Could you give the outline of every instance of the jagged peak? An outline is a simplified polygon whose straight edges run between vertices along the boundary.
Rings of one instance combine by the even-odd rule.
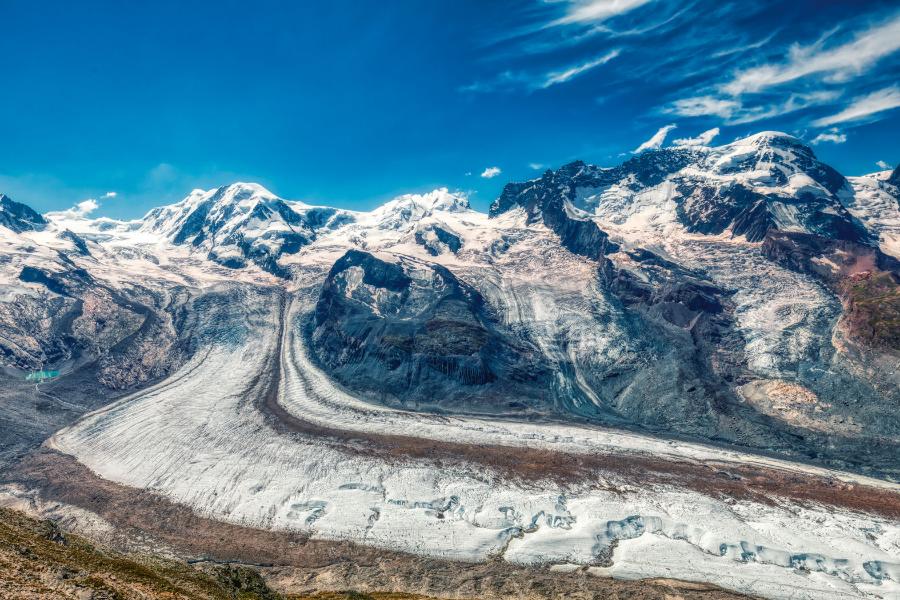
[[[47,223],[46,219],[27,205],[13,200],[8,196],[4,194],[0,194],[0,224],[14,231],[19,232],[30,230],[42,229]]]

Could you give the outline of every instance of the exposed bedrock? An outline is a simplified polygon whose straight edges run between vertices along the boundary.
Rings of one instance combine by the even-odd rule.
[[[535,346],[503,329],[480,293],[440,265],[407,262],[389,262],[364,252],[351,250],[335,263],[324,284],[315,311],[312,338],[318,360],[344,385],[389,403],[474,412],[499,412],[541,409],[553,378],[548,365]]]
[[[20,233],[25,231],[40,230],[44,229],[48,222],[38,213],[26,205],[13,200],[0,192],[0,226],[4,226],[14,232]]]
[[[350,250],[334,264],[323,284],[308,331],[314,358],[343,386],[377,403],[450,413],[490,413],[524,417],[583,419],[773,451],[842,467],[891,474],[898,418],[890,415],[891,392],[866,383],[829,352],[803,359],[793,379],[762,379],[747,366],[746,341],[735,319],[732,294],[706,277],[643,249],[622,251],[630,259],[600,262],[592,311],[570,314],[561,306],[554,322],[534,322],[532,316],[514,326],[498,315],[523,312],[523,291],[497,294],[487,276],[467,282],[443,266],[407,258]],[[626,345],[609,357],[598,351],[595,336]],[[871,419],[856,416],[860,402],[870,407]]]
[[[213,286],[204,290],[175,286],[163,290],[131,285],[116,290],[89,277],[28,268],[22,280],[31,286],[9,302],[0,304],[0,352],[6,365],[0,372],[0,466],[34,448],[61,427],[123,395],[151,385],[172,374],[197,352],[206,350],[212,343],[240,343],[248,328],[220,307],[251,304],[261,293],[253,286]],[[44,381],[26,380],[28,372],[44,370],[54,375]],[[265,299],[273,291],[264,287]],[[60,293],[50,290],[58,285]]]

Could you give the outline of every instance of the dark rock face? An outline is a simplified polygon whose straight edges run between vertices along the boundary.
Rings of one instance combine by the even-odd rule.
[[[85,282],[91,281],[88,273],[82,269],[72,269],[66,272],[60,273],[51,273],[29,266],[25,266],[20,273],[19,278],[22,282],[37,283],[43,285],[50,291],[63,296],[70,296],[72,289],[76,287],[81,288]]]
[[[26,205],[13,201],[7,195],[0,194],[0,226],[3,226],[17,233],[33,230],[41,230],[46,226],[47,222],[41,215]]]
[[[678,204],[676,210],[679,219],[690,232],[716,235],[721,233],[734,223],[733,234],[738,235],[745,235],[749,241],[755,242],[763,239],[767,231],[776,225],[767,208],[766,197],[740,185],[735,185],[725,189],[709,186],[695,186],[685,183],[677,188],[683,199]]]
[[[578,187],[582,187],[593,181],[591,168],[579,161],[565,166],[556,172],[548,170],[541,179],[532,182],[507,184],[500,196],[490,207],[490,216],[496,216],[516,206],[520,206],[525,209],[530,223],[542,222],[559,236],[561,245],[573,253],[597,260],[604,255],[616,250],[617,246],[610,241],[608,235],[599,228],[597,224],[585,216],[576,215],[571,203]]]
[[[732,233],[754,242],[762,241],[767,231],[778,226],[777,214],[787,212],[809,231],[833,238],[868,243],[869,235],[841,204],[834,195],[849,185],[844,177],[832,168],[817,160],[811,149],[790,136],[772,136],[760,142],[756,151],[722,166],[701,151],[685,148],[669,148],[646,152],[636,156],[613,168],[601,168],[576,161],[555,171],[547,171],[539,180],[508,184],[489,210],[492,217],[519,206],[525,209],[531,222],[541,221],[560,235],[565,246],[575,253],[595,258],[616,249],[605,241],[606,233],[596,234],[587,214],[577,214],[579,190],[601,191],[615,185],[633,193],[658,185],[669,178],[675,185],[676,216],[689,232],[717,235],[731,228]],[[801,173],[822,187],[816,193],[804,189],[790,196],[759,192],[751,186],[726,179],[736,174],[753,173],[762,186],[785,186],[789,181],[785,171]],[[724,182],[678,172],[688,166],[726,178]],[[790,153],[790,166],[782,169],[780,165],[789,159],[782,158],[784,152]],[[771,165],[761,175],[760,164]]]
[[[900,165],[894,169],[892,173],[889,177],[887,181],[891,184],[895,186],[900,187]],[[897,201],[900,202],[900,199]]]
[[[316,358],[346,386],[387,403],[412,404],[424,408],[496,413],[540,407],[540,389],[548,389],[551,375],[535,347],[502,328],[479,293],[441,265],[415,265],[387,262],[365,252],[351,250],[335,263],[324,284],[316,308],[311,339]]]
[[[630,271],[616,268],[608,261],[601,269],[601,277],[607,288],[613,291],[628,307],[655,307],[662,318],[675,325],[683,327],[690,324],[701,315],[715,315],[723,313],[728,294],[700,274],[691,272],[644,249],[628,251],[629,256],[641,265],[640,277]]]
[[[458,253],[462,246],[462,240],[458,235],[442,227],[435,225],[428,225],[428,226],[417,230],[414,235],[415,241],[424,247],[433,256],[438,256],[446,252]]]
[[[745,434],[757,427],[748,420],[741,429],[721,422],[744,412],[733,390],[733,385],[746,377],[743,339],[734,322],[730,293],[718,287],[701,273],[693,272],[643,249],[625,251],[632,261],[630,268],[618,268],[607,259],[599,270],[600,283],[626,308],[632,319],[634,335],[655,340],[654,364],[632,374],[638,384],[647,386],[642,401],[635,406],[623,405],[617,408],[629,421],[652,428],[658,425],[668,430],[718,437],[726,439]]]
[[[91,254],[89,249],[85,240],[70,230],[67,229],[59,234],[58,237],[69,241],[74,245],[76,253],[82,256],[90,256]]]
[[[870,246],[844,240],[828,238],[820,235],[781,231],[768,233],[762,247],[762,251],[767,258],[796,271],[813,275],[831,286],[838,284],[846,277],[865,271],[875,270],[900,273],[900,261]],[[823,257],[827,262],[822,261]]]

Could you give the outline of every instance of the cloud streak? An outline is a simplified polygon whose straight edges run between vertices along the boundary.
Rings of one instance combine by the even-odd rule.
[[[541,89],[545,89],[558,84],[564,83],[590,70],[607,63],[620,55],[621,50],[615,49],[603,55],[583,63],[566,69],[561,71],[550,72],[545,75],[543,81],[537,86]]]
[[[812,124],[816,126],[828,126],[833,124],[857,121],[870,119],[875,115],[895,108],[900,106],[900,87],[894,85],[854,99],[845,109],[835,114],[817,119]]]
[[[830,90],[821,90],[805,93],[792,93],[785,100],[758,104],[745,105],[743,101],[726,98],[718,98],[711,95],[680,99],[663,108],[661,112],[685,117],[714,116],[725,120],[726,124],[733,125],[744,124],[781,116],[801,110],[830,103],[839,97],[839,92]]]
[[[577,0],[568,2],[568,7],[564,16],[550,23],[551,26],[573,24],[596,24],[629,12],[650,2],[653,0]]]
[[[696,137],[692,138],[681,138],[673,140],[673,145],[681,147],[699,147],[708,146],[714,138],[718,136],[720,132],[720,128],[716,127],[703,132]]]
[[[486,179],[491,179],[501,174],[502,170],[499,167],[493,166],[485,169],[479,176]]]
[[[836,128],[831,128],[833,129],[820,133],[809,142],[813,145],[817,145],[826,142],[837,144],[841,144],[846,142],[847,138],[846,134],[842,133]]]
[[[565,83],[613,60],[621,53],[621,49],[614,49],[593,59],[558,70],[535,74],[526,72],[506,71],[502,72],[489,81],[478,81],[460,88],[459,91],[469,93],[486,93],[501,90],[525,89],[529,91],[537,91],[547,89],[556,85]]]
[[[779,64],[766,64],[738,72],[731,81],[720,87],[724,93],[734,96],[758,92],[813,75],[823,75],[826,81],[832,83],[845,82],[866,72],[880,60],[900,49],[900,15],[884,23],[861,32],[851,42],[826,50],[822,48],[823,40],[806,47],[795,45],[790,48],[787,61]]]
[[[636,154],[648,150],[659,149],[664,142],[670,130],[677,128],[675,124],[668,124],[658,129],[656,133],[651,138],[644,142],[631,152]]]
[[[872,81],[878,81],[878,77],[864,78],[882,61],[900,50],[900,12],[873,24],[870,19],[867,25],[840,43],[830,43],[836,36],[835,30],[823,33],[815,43],[805,45],[795,44],[788,48],[786,59],[733,70],[723,81],[708,83],[696,89],[697,95],[676,99],[660,109],[662,113],[688,117],[718,117],[730,125],[744,124],[778,117],[803,110],[844,104],[844,110],[811,121],[813,126],[824,127],[840,123],[862,120],[900,105],[900,90],[895,86],[853,97],[852,91],[870,89]]]

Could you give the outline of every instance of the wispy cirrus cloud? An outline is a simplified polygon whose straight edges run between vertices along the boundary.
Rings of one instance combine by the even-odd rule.
[[[485,93],[506,90],[520,90],[535,91],[547,89],[554,86],[568,82],[590,71],[608,63],[620,55],[621,49],[613,49],[601,55],[583,62],[568,66],[562,69],[536,73],[521,71],[503,71],[492,79],[484,81],[478,81],[460,88],[458,91],[472,93]]]
[[[831,130],[821,132],[813,138],[810,142],[812,145],[816,145],[827,142],[837,144],[841,144],[847,142],[847,136],[836,128],[829,129]]]
[[[564,15],[547,24],[551,26],[582,23],[581,24],[589,23],[596,24],[629,12],[651,2],[653,0],[576,0],[566,2],[567,6]]]
[[[883,61],[900,50],[900,12],[873,24],[869,21],[857,31],[836,42],[839,34],[835,29],[824,33],[813,44],[789,46],[784,60],[735,68],[724,80],[699,88],[700,94],[677,99],[662,108],[662,112],[682,116],[713,116],[721,118],[728,124],[743,124],[781,116],[801,110],[849,103],[839,113],[813,120],[812,125],[821,127],[848,121],[860,120],[897,106],[897,89],[889,88],[843,101],[848,90],[860,89],[870,82],[864,78]]]
[[[867,95],[855,98],[841,112],[814,120],[813,126],[828,126],[833,124],[857,121],[870,119],[874,116],[900,106],[900,87],[896,85],[878,90]]]
[[[722,98],[711,95],[702,95],[675,100],[668,106],[663,108],[663,112],[674,114],[687,117],[712,116],[728,119],[741,108],[741,103],[736,100],[726,98]]]
[[[876,165],[883,170],[888,170],[892,169],[892,165],[883,160],[878,160],[877,162],[876,160]]]
[[[752,103],[748,105],[739,99],[717,97],[709,95],[680,99],[661,109],[663,113],[689,117],[714,116],[722,119],[729,125],[746,124],[780,116],[833,101],[839,96],[839,91],[822,90],[805,93],[791,93],[784,100],[773,100],[763,103]]]
[[[756,92],[813,75],[823,75],[827,82],[840,83],[861,75],[868,71],[876,62],[900,49],[900,14],[887,22],[859,32],[852,41],[826,50],[822,47],[828,36],[809,46],[794,45],[790,48],[787,62],[762,65],[737,72],[731,81],[722,86],[723,91],[732,95]]]
[[[564,83],[590,70],[607,63],[617,57],[621,53],[621,49],[614,49],[609,52],[601,56],[580,64],[558,71],[546,73],[543,78],[538,87],[545,89],[557,84]]]
[[[659,149],[664,142],[669,132],[677,127],[675,124],[669,124],[659,128],[655,134],[636,148],[636,149],[631,152],[635,154],[648,150]]]

